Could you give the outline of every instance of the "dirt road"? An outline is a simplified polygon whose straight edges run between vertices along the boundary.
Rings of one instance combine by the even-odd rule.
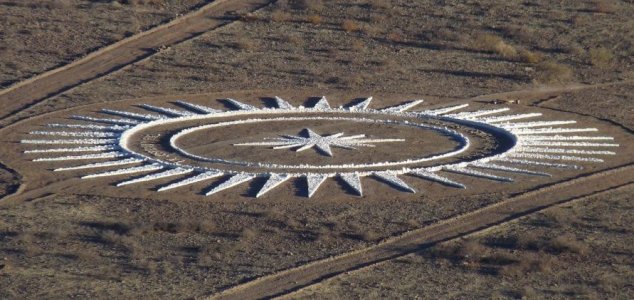
[[[82,84],[118,70],[154,54],[161,48],[171,46],[232,22],[236,18],[227,18],[227,13],[235,11],[252,11],[262,7],[271,2],[267,0],[217,0],[191,13],[167,23],[125,39],[94,52],[81,59],[69,64],[18,83],[0,92],[0,104],[4,107],[0,113],[0,120],[44,100],[57,95]]]
[[[518,218],[553,205],[585,197],[622,186],[634,183],[634,164],[629,164],[624,166],[579,177],[568,181],[552,184],[521,195],[516,196],[500,203],[477,210],[421,229],[415,230],[383,242],[375,246],[348,253],[263,277],[229,289],[211,297],[211,299],[256,299],[280,296],[319,282],[345,272],[358,269],[384,261],[412,253],[431,246],[435,244],[489,228]]]

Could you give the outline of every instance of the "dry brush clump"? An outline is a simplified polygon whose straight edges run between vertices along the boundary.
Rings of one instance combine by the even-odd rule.
[[[541,62],[537,67],[537,74],[535,80],[540,83],[563,83],[572,80],[573,76],[573,71],[569,66],[561,64],[551,61]]]
[[[349,33],[358,31],[361,29],[361,25],[357,22],[352,20],[344,20],[341,24],[341,28],[345,31]]]
[[[588,55],[589,61],[592,65],[603,69],[608,68],[611,66],[614,59],[614,54],[609,49],[601,47],[596,47],[598,48],[593,48],[588,51]]]
[[[478,50],[482,51],[495,53],[505,58],[509,59],[516,58],[519,52],[513,46],[506,43],[503,39],[498,36],[492,34],[486,33],[482,34],[478,34],[474,37],[472,42],[473,46]]]

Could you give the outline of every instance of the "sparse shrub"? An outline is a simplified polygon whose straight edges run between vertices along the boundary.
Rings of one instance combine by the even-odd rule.
[[[516,49],[512,46],[502,41],[495,45],[494,50],[494,51],[500,55],[505,58],[512,58],[516,57],[518,53]]]
[[[366,47],[365,43],[361,40],[356,39],[352,41],[351,46],[352,50],[357,51],[363,51]]]
[[[595,0],[593,4],[593,11],[599,13],[613,13],[616,11],[616,7],[614,3],[612,1],[608,0]]]
[[[248,39],[244,38],[238,38],[232,43],[232,47],[237,49],[250,51],[256,49],[256,46],[254,42]]]
[[[393,43],[402,43],[405,41],[405,37],[402,33],[398,32],[391,32],[386,35],[386,39],[389,41]]]
[[[608,49],[601,47],[590,49],[588,53],[590,62],[593,65],[600,68],[607,68],[611,65],[614,58],[614,54]]]
[[[522,50],[520,51],[519,52],[519,57],[521,61],[531,64],[535,64],[540,62],[543,58],[539,53],[534,52],[527,50]]]
[[[301,36],[294,34],[290,34],[283,37],[283,41],[288,44],[291,44],[295,46],[298,46],[303,44],[303,40],[301,37]]]
[[[243,228],[240,234],[240,237],[242,241],[248,241],[253,239],[257,236],[257,232],[255,229],[251,228]]]
[[[347,32],[354,32],[359,30],[360,29],[360,25],[356,22],[352,20],[344,20],[341,25],[342,29]]]
[[[493,52],[498,54],[505,58],[513,58],[517,56],[517,50],[513,46],[506,43],[499,37],[488,33],[484,33],[476,36],[473,42],[474,46],[479,50],[489,52]]]
[[[275,22],[286,22],[292,19],[292,17],[289,13],[282,11],[275,11],[271,16],[271,20]]]
[[[550,241],[549,246],[554,250],[560,252],[570,252],[582,255],[588,254],[589,250],[588,246],[579,241],[572,235],[568,234],[564,234],[555,238]]]
[[[368,3],[371,8],[376,9],[384,9],[391,8],[392,4],[391,5],[391,0],[370,0],[369,3]]]
[[[318,25],[322,23],[323,23],[323,17],[322,17],[319,15],[311,15],[306,18],[307,22],[312,23],[310,24]]]
[[[572,69],[565,65],[550,61],[545,62],[541,63],[537,66],[537,76],[536,81],[544,83],[557,83],[566,82],[572,79],[573,75]]]
[[[319,12],[323,10],[324,9],[324,5],[322,1],[320,0],[294,0],[293,2],[293,6],[295,9],[306,10],[315,12]]]

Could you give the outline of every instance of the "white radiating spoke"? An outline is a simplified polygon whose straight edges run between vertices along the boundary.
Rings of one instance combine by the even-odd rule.
[[[54,169],[54,171],[67,171],[87,169],[108,167],[125,165],[132,164],[140,163],[145,161],[145,159],[135,158],[130,158],[126,159],[104,162],[87,164],[76,166],[69,167],[65,167]]]
[[[312,197],[319,187],[328,177],[327,175],[321,174],[308,174],[306,175],[307,189],[307,195],[309,198]]]
[[[105,177],[123,175],[153,171],[163,169],[164,167],[158,164],[149,164],[144,166],[133,167],[105,172],[87,175],[82,177],[82,179],[90,178]]]
[[[131,154],[116,151],[112,152],[100,153],[94,154],[76,155],[70,156],[54,157],[50,157],[33,159],[33,161],[62,161],[77,160],[100,159],[110,158],[125,157]]]
[[[224,182],[205,193],[206,196],[208,196],[218,192],[235,186],[250,180],[254,178],[255,177],[254,175],[246,174],[236,174],[238,175],[234,175]]]
[[[368,97],[363,101],[357,104],[351,106],[347,108],[350,111],[361,111],[367,109],[369,105],[373,98],[372,97]]]
[[[469,104],[462,104],[460,105],[450,106],[448,107],[436,109],[421,111],[420,114],[429,115],[441,115],[446,114],[450,112],[464,108],[469,106]]]
[[[207,171],[209,172],[200,173],[177,182],[166,185],[158,189],[159,192],[169,190],[176,188],[181,187],[199,182],[219,177],[225,175],[225,173],[216,171]]]
[[[191,103],[179,100],[174,102],[175,103],[192,111],[204,114],[212,114],[217,113],[222,111],[207,106]]]
[[[141,104],[140,106],[145,109],[151,111],[157,112],[167,116],[179,117],[186,116],[196,115],[195,113],[187,111],[180,110],[172,108],[161,107],[147,104]]]
[[[470,120],[479,117],[487,115],[496,114],[510,110],[509,108],[502,108],[498,109],[486,110],[481,110],[468,112],[464,112],[453,114],[447,114],[444,116],[453,118],[466,119]]]
[[[538,161],[534,161],[521,159],[503,158],[497,158],[496,161],[510,163],[512,164],[529,165],[544,167],[558,168],[569,169],[581,169],[581,167],[574,165],[565,164],[559,163],[554,163]]]
[[[108,109],[102,109],[101,112],[112,115],[116,115],[128,118],[134,119],[138,119],[144,121],[151,121],[165,118],[164,116],[153,114],[143,114],[125,111],[114,110]]]
[[[522,147],[516,152],[523,153],[544,153],[567,154],[572,154],[595,155],[615,155],[616,153],[612,151],[592,150],[565,149],[559,148],[550,148],[526,147]]]
[[[537,172],[529,170],[499,165],[488,163],[471,163],[470,165],[478,168],[489,169],[499,171],[509,172],[529,175],[542,176],[546,176],[550,177],[551,175],[547,173],[541,172]]]
[[[106,118],[98,118],[94,117],[84,116],[75,115],[70,117],[73,119],[84,121],[102,123],[108,124],[123,125],[136,125],[141,123],[141,121],[129,119],[124,119],[120,118],[116,119]]]
[[[33,131],[28,134],[37,135],[59,136],[68,137],[80,137],[101,138],[105,138],[114,137],[118,136],[118,133],[110,132],[78,132],[56,131]]]
[[[234,99],[229,98],[225,99],[225,100],[232,104],[235,107],[241,110],[247,110],[249,111],[258,110],[260,109],[256,107],[248,104],[243,103]]]
[[[281,109],[295,109],[293,108],[295,107],[285,100],[277,96],[275,96],[274,99],[276,103],[276,106]]]
[[[512,179],[507,177],[503,177],[483,172],[465,168],[459,167],[444,167],[443,169],[451,172],[465,175],[470,176],[483,178],[488,179],[505,182],[511,182],[514,180]]]
[[[356,173],[343,173],[338,175],[344,182],[360,196],[362,196],[363,195],[362,186],[359,175]]]
[[[104,145],[102,146],[79,147],[67,148],[63,148],[43,149],[27,150],[23,153],[50,153],[71,152],[91,152],[102,151],[113,150],[118,149],[118,146],[112,145]]]
[[[417,192],[412,188],[394,174],[387,172],[376,172],[372,174],[378,178],[398,189],[409,192],[413,193]]]
[[[91,144],[95,145],[114,144],[119,140],[116,139],[63,139],[59,140],[21,140],[21,143],[26,144],[48,144],[52,145],[59,144]]]
[[[423,102],[425,100],[416,100],[414,101],[408,102],[404,104],[399,105],[386,108],[380,110],[380,111],[388,113],[398,113],[403,112],[412,108]]]
[[[447,178],[431,172],[424,170],[412,170],[412,171],[408,173],[428,180],[429,180],[441,183],[446,185],[464,189],[467,187],[462,184],[454,181],[453,181]]]
[[[537,129],[514,129],[510,131],[516,135],[534,135],[549,134],[566,133],[589,132],[596,132],[599,130],[595,128],[541,128]]]
[[[486,118],[477,119],[478,121],[486,123],[496,123],[513,120],[530,118],[537,117],[543,115],[540,113],[529,113],[525,114],[521,114],[511,115],[501,116]]]
[[[526,146],[551,146],[574,147],[618,147],[620,144],[608,143],[602,143],[580,142],[564,142],[542,141],[537,141],[528,140],[524,141],[521,141],[520,144]]]
[[[65,124],[54,123],[50,124],[46,124],[47,127],[56,128],[61,128],[84,129],[94,130],[109,131],[113,131],[117,132],[124,131],[132,127],[129,125],[110,125],[106,126],[102,125],[86,124]]]
[[[257,198],[268,192],[286,181],[292,177],[286,174],[271,174],[265,184],[261,187],[259,191],[257,192],[256,197]]]
[[[175,176],[189,173],[193,171],[193,169],[183,168],[176,168],[168,170],[162,172],[146,175],[141,177],[125,181],[118,183],[117,186],[122,186],[132,184],[149,181],[156,180],[163,178]]]
[[[568,136],[556,135],[552,136],[536,135],[526,135],[522,136],[522,140],[539,141],[583,141],[594,140],[592,141],[601,140],[614,140],[614,137],[600,136]]]
[[[262,142],[240,143],[233,146],[272,146],[273,149],[277,149],[298,148],[294,150],[300,152],[312,148],[316,148],[328,156],[333,156],[331,146],[349,149],[355,149],[355,147],[374,147],[373,143],[398,142],[405,141],[402,139],[366,139],[364,134],[348,136],[344,136],[344,133],[338,133],[326,136],[321,135],[306,127],[303,131],[304,136],[281,135],[280,138],[272,139]]]
[[[523,122],[511,122],[507,123],[499,124],[496,125],[507,129],[513,129],[528,128],[541,127],[559,125],[575,124],[577,122],[573,120],[567,120],[565,121],[545,121]]]
[[[508,154],[510,157],[525,158],[541,159],[552,160],[577,161],[592,162],[602,162],[605,160],[591,157],[568,156],[562,155],[548,155],[532,153],[510,153]]]
[[[325,96],[322,96],[318,102],[312,107],[315,109],[321,110],[325,109],[329,109],[331,108]]]

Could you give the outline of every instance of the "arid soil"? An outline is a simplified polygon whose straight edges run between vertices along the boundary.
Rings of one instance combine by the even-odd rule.
[[[551,298],[628,299],[634,292],[631,282],[634,278],[632,267],[632,229],[631,198],[634,192],[632,184],[622,188],[549,209],[489,231],[456,241],[447,242],[432,248],[338,277],[313,286],[284,298],[290,299],[391,298],[406,295],[416,295],[421,298],[433,298],[440,294],[450,298],[523,298],[532,299]]]
[[[2,0],[0,4],[0,26],[3,32],[0,36],[1,51],[0,62],[0,87],[5,88],[12,84],[56,67],[66,64],[100,48],[174,18],[206,2],[201,0],[189,0],[163,1],[152,4],[127,4],[123,1],[53,0]]]
[[[503,4],[478,1],[281,1],[250,14],[240,12],[240,20],[176,44],[145,59],[105,72],[56,96],[25,100],[39,102],[2,120],[0,156],[3,166],[0,191],[9,196],[0,203],[0,298],[110,297],[125,298],[182,298],[210,296],[272,274],[371,246],[410,231],[495,204],[543,185],[631,163],[632,143],[632,46],[633,6],[630,2],[584,1],[508,1]],[[126,109],[140,103],[163,104],[179,98],[227,110],[218,99],[231,96],[257,106],[265,104],[260,98],[279,95],[299,106],[312,96],[327,95],[334,107],[358,97],[376,96],[376,108],[423,97],[430,106],[469,100],[473,107],[495,106],[488,95],[516,91],[499,98],[521,102],[509,105],[517,112],[538,110],[550,118],[576,120],[584,127],[598,127],[601,134],[612,135],[621,146],[603,164],[585,164],[583,171],[555,170],[552,178],[518,176],[517,184],[501,184],[460,176],[469,190],[449,189],[427,181],[406,178],[419,194],[400,193],[378,180],[364,179],[364,198],[348,195],[337,181],[327,181],[311,200],[299,195],[300,185],[289,183],[256,200],[249,191],[263,182],[244,184],[207,198],[198,193],[206,184],[179,191],[156,194],[154,184],[117,188],[112,185],[122,179],[79,180],[80,172],[61,173],[49,171],[60,164],[30,162],[18,141],[44,124],[63,120],[74,113],[93,113],[103,107]],[[294,298],[379,298],[412,295],[458,298],[474,295],[498,297],[588,297],[631,298],[631,221],[631,187],[625,187],[540,212],[460,241],[451,241],[433,248],[331,279],[289,295]],[[115,40],[99,30],[86,30],[58,54],[45,47],[32,47],[33,58],[28,60],[24,49],[7,42],[0,62],[20,61],[22,73],[8,67],[4,86],[61,65]],[[128,12],[147,11],[140,29],[162,22],[201,3],[185,1],[166,6],[132,6],[82,1],[65,8],[50,7],[52,13],[68,8],[70,15],[101,16],[89,27],[125,35],[128,25],[108,22],[113,19],[134,21]],[[46,14],[42,23],[78,24],[19,1],[2,1],[0,11],[4,15]],[[35,29],[19,33],[19,25],[31,18],[7,18],[11,34],[2,34],[2,39],[35,35]],[[245,138],[262,139],[254,130],[245,130]],[[50,87],[66,90],[64,82],[53,82]],[[547,93],[539,92],[553,87],[562,89]]]

